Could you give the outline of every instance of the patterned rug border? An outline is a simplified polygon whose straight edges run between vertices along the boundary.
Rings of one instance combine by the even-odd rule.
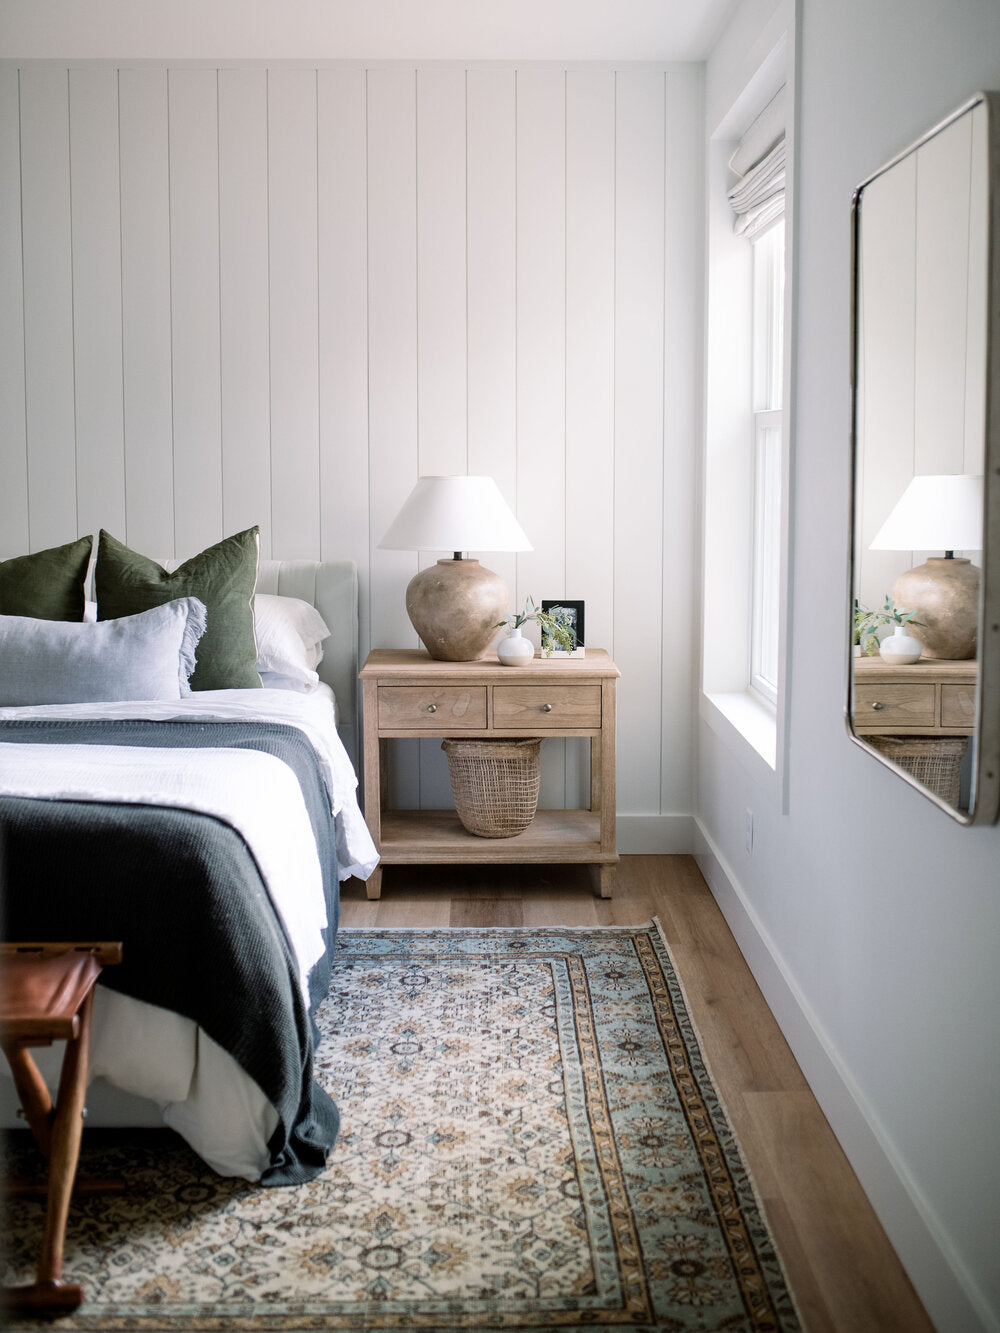
[[[733,1146],[740,1159],[753,1200],[771,1241],[777,1266],[786,1287],[790,1303],[804,1333],[806,1326],[782,1256],[775,1241],[772,1226],[763,1203],[763,1197],[740,1137],[732,1121],[731,1113],[719,1086],[706,1051],[702,1034],[693,1015],[687,991],[660,917],[656,915],[646,921],[631,925],[559,926],[446,926],[340,927],[340,934],[383,936],[406,934],[425,935],[536,935],[555,934],[560,936],[613,934],[630,935],[645,932],[656,938],[669,964],[670,971],[705,1077],[714,1093],[728,1129]],[[531,1329],[520,1329],[517,1333],[531,1333]]]
[[[365,938],[404,941],[408,937],[482,939],[517,936],[529,937],[544,949],[546,939],[556,937],[565,941],[577,937],[646,937],[653,955],[660,954],[659,966],[677,1023],[689,1075],[693,1077],[695,1095],[710,1121],[709,1135],[720,1148],[726,1174],[731,1171],[733,1157],[740,1168],[738,1200],[735,1205],[738,1221],[743,1218],[743,1208],[751,1203],[757,1214],[757,1223],[769,1245],[767,1260],[773,1276],[784,1282],[785,1312],[797,1320],[801,1330],[806,1328],[768,1217],[763,1204],[762,1195],[748,1163],[747,1156],[713,1072],[700,1031],[693,1016],[688,995],[660,917],[656,916],[634,925],[554,926],[341,926],[340,935],[362,942]],[[555,1325],[551,1322],[535,1324],[517,1321],[516,1325],[472,1323],[461,1327],[486,1333],[498,1333],[505,1326],[519,1333],[551,1333]],[[198,1315],[188,1327],[223,1332],[237,1327],[224,1316]],[[150,1311],[140,1323],[144,1333],[177,1333],[176,1323],[159,1327],[159,1319]],[[636,1321],[637,1310],[624,1324],[640,1333],[673,1327],[672,1323]],[[422,1328],[425,1333],[455,1333],[459,1325],[425,1322],[426,1315],[410,1326]],[[282,1321],[279,1327],[286,1333],[313,1333],[319,1325],[307,1320],[300,1329]],[[573,1326],[594,1324],[594,1319],[581,1310],[576,1312]],[[62,1320],[44,1324],[19,1323],[17,1327],[48,1327],[59,1330]],[[707,1159],[702,1158],[706,1180],[712,1178]],[[728,1233],[719,1209],[719,1221],[724,1235]],[[755,1320],[752,1327],[777,1327],[767,1322],[759,1325]],[[0,1327],[3,1323],[2,1299],[0,1295]],[[738,1178],[730,1174],[728,1178],[735,1187]]]
[[[637,934],[645,932],[656,938],[669,963],[669,973],[676,987],[704,1074],[714,1093],[736,1152],[739,1156],[755,1206],[771,1240],[777,1264],[796,1317],[805,1330],[805,1322],[773,1233],[763,1198],[730,1112],[705,1050],[704,1040],[691,1009],[691,1002],[660,917],[654,916],[634,925],[490,925],[486,926],[460,925],[341,926],[339,934],[367,934],[374,937],[407,934],[486,936],[493,934],[531,934],[536,937],[550,934],[565,937],[575,934]]]

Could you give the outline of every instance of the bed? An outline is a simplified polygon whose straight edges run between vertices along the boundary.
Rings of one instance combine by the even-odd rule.
[[[138,615],[115,604],[113,578],[101,582],[101,556],[108,550],[133,554],[102,532],[97,564],[96,612],[89,602],[84,616],[95,622],[85,634],[74,620],[42,624],[5,593],[4,577],[17,561],[0,562],[0,662],[4,633],[29,662],[48,659],[21,646],[25,634],[41,633],[73,648],[98,636],[105,680],[140,677],[121,688],[131,698],[63,699],[58,685],[25,681],[25,702],[17,694],[17,670],[5,678],[0,706],[0,846],[6,939],[123,939],[125,960],[104,973],[95,1001],[88,1125],[170,1125],[218,1172],[275,1186],[310,1180],[324,1165],[338,1129],[337,1109],[312,1079],[313,1010],[326,993],[339,914],[339,882],[369,875],[378,857],[357,803],[357,572],[352,562],[255,561],[256,531],[236,555],[245,566],[253,553],[254,653],[260,653],[251,676],[208,678],[184,693],[184,670],[207,671],[210,657],[227,643],[217,636],[203,662],[201,648],[209,639],[184,571],[191,562],[148,562],[181,595]],[[146,679],[151,656],[118,660],[113,637],[125,625],[132,635],[147,617],[160,637],[174,635],[185,662],[185,636],[202,635],[181,673],[180,697]],[[301,618],[312,608],[330,635],[290,666],[283,657],[290,607]],[[5,1125],[17,1124],[13,1083],[0,1078],[0,1113]],[[227,610],[208,584],[207,624],[223,624]],[[58,1077],[58,1051],[46,1069],[46,1078]],[[88,693],[113,694],[118,686],[100,685]]]

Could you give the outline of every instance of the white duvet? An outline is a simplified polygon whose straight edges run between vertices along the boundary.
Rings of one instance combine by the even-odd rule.
[[[305,805],[293,773],[276,757],[250,750],[183,750],[6,743],[0,747],[0,793],[48,799],[86,797],[143,804],[166,804],[211,814],[239,831],[252,851],[295,951],[302,991],[308,996],[308,973],[322,952],[326,915],[320,867]],[[99,987],[95,999],[89,1075],[156,1103],[168,1123],[220,1174],[256,1180],[268,1164],[267,1142],[276,1124],[276,1114],[258,1087],[226,1052],[187,1018]],[[295,725],[309,737],[328,781],[335,820],[339,876],[367,878],[379,859],[356,799],[357,778],[335,728],[332,692],[323,689],[309,695],[271,690],[207,691],[178,702],[124,702],[0,708],[0,720],[38,719],[259,720]],[[57,1046],[48,1061],[37,1061],[55,1085],[61,1052]]]

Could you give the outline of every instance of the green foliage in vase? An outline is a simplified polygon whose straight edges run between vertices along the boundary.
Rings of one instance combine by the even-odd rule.
[[[498,628],[516,629],[531,621],[538,623],[543,635],[543,651],[546,656],[551,656],[552,651],[557,648],[572,652],[576,645],[572,626],[562,619],[542,610],[529,594],[526,600],[524,611],[513,613],[497,624]]]
[[[883,626],[919,626],[923,623],[915,619],[915,612],[896,606],[892,598],[886,594],[883,607],[877,610],[868,609],[855,598],[853,610],[853,643],[860,646],[865,655],[873,656],[879,651],[879,642],[876,631]]]

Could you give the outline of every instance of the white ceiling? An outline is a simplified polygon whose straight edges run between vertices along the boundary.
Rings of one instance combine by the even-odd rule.
[[[542,61],[698,61],[705,58],[738,0],[0,0],[0,52],[4,57],[76,59],[97,58],[135,59],[194,58],[227,59]]]

